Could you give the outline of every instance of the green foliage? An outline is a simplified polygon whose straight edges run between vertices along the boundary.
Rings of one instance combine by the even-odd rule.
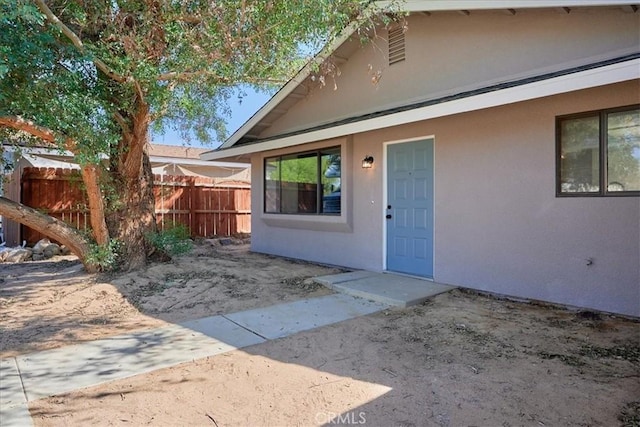
[[[320,182],[324,188],[333,191],[340,186],[340,181],[341,159],[340,155],[333,152],[313,152],[304,154],[279,157],[267,160],[267,179],[276,181],[315,184],[318,182],[318,168],[320,168]],[[330,168],[334,168],[334,174],[329,176],[326,175]]]
[[[172,224],[171,226],[156,233],[148,234],[146,237],[149,242],[156,248],[169,254],[175,256],[183,255],[191,251],[193,244],[190,238],[190,229],[183,224]]]
[[[122,244],[117,240],[111,239],[108,244],[102,245],[92,244],[90,247],[90,251],[87,255],[85,261],[87,263],[97,266],[100,271],[112,271],[117,269],[119,264],[121,249],[122,251]]]
[[[15,0],[0,0],[0,9],[4,18],[0,20],[0,116],[18,115],[54,131],[61,136],[61,144],[65,137],[70,137],[93,149],[97,140],[104,140],[104,136],[113,130],[108,105],[103,98],[104,87],[99,81],[90,57],[62,39],[59,30],[47,22],[45,16],[30,2]]]
[[[225,138],[224,115],[228,113],[227,100],[237,93],[238,87],[255,86],[262,89],[281,85],[294,75],[308,55],[331,41],[354,20],[359,20],[365,34],[377,17],[388,19],[382,10],[373,15],[361,13],[373,9],[371,0],[298,0],[294,1],[250,0],[194,1],[149,0],[0,0],[0,119],[5,119],[0,128],[0,138],[11,137],[16,116],[26,122],[51,131],[60,150],[72,148],[79,164],[98,163],[106,157],[110,162],[100,180],[112,182],[116,189],[105,191],[104,200],[107,212],[120,212],[119,223],[145,224],[135,229],[149,228],[150,220],[128,216],[122,203],[131,203],[134,186],[119,186],[122,176],[128,183],[149,180],[140,166],[141,149],[148,140],[149,125],[157,131],[170,128],[177,130],[187,143],[193,134],[203,143]],[[150,206],[149,195],[141,195],[140,206]],[[108,258],[106,249],[98,251],[100,260]],[[140,240],[132,238],[126,245],[136,246]],[[136,233],[119,234],[122,241]]]
[[[215,2],[181,2],[138,0],[53,0],[45,2],[62,25],[54,23],[30,0],[0,0],[0,115],[19,115],[64,136],[78,141],[84,149],[82,161],[97,161],[96,153],[112,154],[129,116],[136,112],[136,96],[142,96],[151,109],[153,123],[156,129],[175,128],[187,138],[192,131],[202,142],[223,138],[226,102],[238,85],[265,87],[282,84],[295,73],[311,52],[317,52],[366,9],[372,6],[368,0],[302,0],[298,1],[230,0]],[[63,29],[63,25],[79,38],[82,48]],[[363,32],[371,25],[373,19],[363,22]],[[124,123],[115,121],[116,113],[124,118]],[[99,59],[110,72],[96,65]]]

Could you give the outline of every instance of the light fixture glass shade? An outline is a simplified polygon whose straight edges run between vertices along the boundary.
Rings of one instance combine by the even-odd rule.
[[[365,157],[362,162],[362,168],[372,168],[373,162],[374,162],[374,158],[373,157],[368,155],[368,156]]]

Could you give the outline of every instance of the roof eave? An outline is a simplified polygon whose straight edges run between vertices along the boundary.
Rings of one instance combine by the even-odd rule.
[[[232,146],[257,124],[274,108],[301,84],[312,72],[315,66],[320,64],[328,58],[331,54],[336,49],[350,37],[357,28],[354,26],[343,33],[328,47],[322,50],[314,59],[309,62],[290,80],[264,105],[228,139],[220,147],[220,149],[226,148]]]
[[[486,0],[481,2],[477,0],[405,0],[401,5],[402,10],[406,12],[446,11],[465,10],[520,9],[568,7],[584,7],[636,5],[638,0],[508,0]],[[297,88],[312,72],[316,64],[320,64],[341,46],[358,29],[358,22],[353,22],[329,45],[324,48],[315,58],[308,63],[247,121],[218,148],[201,154],[202,159],[212,158],[209,154],[231,148],[279,104]],[[375,2],[376,7],[382,8],[398,6],[397,2],[384,0]]]
[[[524,84],[435,104],[344,124],[282,137],[205,153],[201,156],[202,160],[214,160],[242,158],[255,153],[294,146],[315,141],[323,140],[425,120],[473,111],[535,99],[640,78],[640,58],[635,58],[630,60],[598,67]]]
[[[214,162],[196,159],[176,157],[154,156],[149,156],[150,162],[158,164],[172,164],[190,166],[216,167],[225,168],[241,169],[250,167],[249,163],[221,162]]]

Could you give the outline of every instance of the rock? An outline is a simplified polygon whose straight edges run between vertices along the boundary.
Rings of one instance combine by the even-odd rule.
[[[43,253],[46,248],[50,245],[52,244],[49,239],[45,238],[44,238],[39,241],[33,246],[33,252],[36,253]]]
[[[32,261],[40,261],[45,259],[45,255],[42,253],[38,253],[34,252],[32,256]]]
[[[63,255],[67,255],[71,254],[71,252],[69,248],[65,245],[61,245],[60,248],[60,254]]]
[[[59,245],[52,243],[45,248],[43,253],[45,258],[47,259],[60,254],[60,249]]]
[[[222,246],[225,246],[233,244],[233,241],[229,238],[223,238],[219,239],[219,241]]]
[[[10,249],[8,248],[3,248],[0,252],[0,262],[4,262],[8,255],[9,255],[10,251]]]
[[[6,257],[5,262],[14,263],[22,262],[30,260],[32,256],[33,252],[31,249],[23,248],[15,249],[10,251],[9,255]]]

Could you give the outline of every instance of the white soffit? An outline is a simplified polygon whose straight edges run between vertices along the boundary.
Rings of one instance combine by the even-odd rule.
[[[218,151],[203,153],[200,158],[204,160],[228,159],[238,156],[286,147],[394,126],[430,119],[489,108],[579,90],[640,78],[640,59],[627,61],[538,81],[449,101],[353,122],[270,140],[236,146]]]

